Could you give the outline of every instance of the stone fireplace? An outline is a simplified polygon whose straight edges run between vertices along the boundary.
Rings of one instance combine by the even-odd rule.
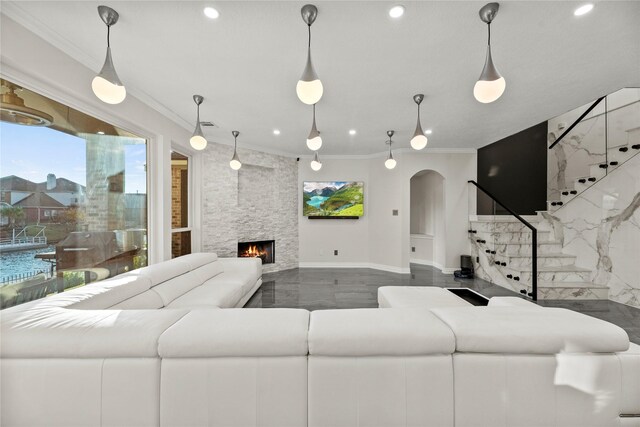
[[[254,257],[262,259],[262,264],[271,264],[275,263],[275,240],[264,240],[260,241],[238,242],[238,257]]]

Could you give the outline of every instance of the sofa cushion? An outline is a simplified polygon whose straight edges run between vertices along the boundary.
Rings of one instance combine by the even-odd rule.
[[[450,329],[429,311],[421,309],[397,309],[358,309],[324,310],[312,312],[309,331],[309,351],[310,355],[333,356],[385,356],[408,355],[449,354],[455,350],[455,339]]]
[[[149,290],[151,283],[149,279],[142,277],[128,276],[124,275],[94,283],[53,296],[52,298],[74,295],[82,295],[81,299],[68,305],[66,308],[96,310],[105,309],[138,295]]]
[[[173,278],[172,278],[152,287],[152,289],[159,294],[163,301],[164,306],[168,306],[171,302],[187,293],[202,284],[199,280],[198,276],[192,271],[190,271]]]
[[[581,352],[608,353],[628,350],[629,342],[626,332],[621,328],[611,323],[573,311],[559,308],[525,309],[521,307],[494,307],[488,306],[433,309],[433,313],[449,326],[455,335],[457,352],[490,353],[541,354],[554,354],[562,352]]]
[[[161,335],[159,342],[159,355],[164,358],[238,357],[247,356],[255,357],[268,356],[307,356],[307,332],[309,320],[309,312],[301,309],[226,309],[224,310],[193,310]]]
[[[152,309],[159,309],[164,307],[164,303],[159,294],[152,289],[149,290],[109,307],[111,309],[131,310]]]
[[[245,294],[243,290],[243,284],[242,280],[229,278],[225,281],[208,281],[204,284],[193,289],[167,304],[167,308],[184,308],[207,307],[230,308],[235,307]]]
[[[517,307],[539,309],[544,308],[534,303],[523,298],[517,297],[507,297],[509,296],[500,297],[496,296],[489,299],[488,306],[493,307]]]
[[[215,277],[204,282],[204,285],[209,286],[217,286],[227,284],[233,284],[238,287],[241,291],[242,296],[251,291],[258,279],[250,272],[229,272],[225,271],[225,272]]]
[[[192,270],[191,264],[182,258],[185,257],[180,257],[165,261],[160,263],[151,265],[123,274],[123,276],[140,276],[148,278],[151,282],[152,287],[176,277],[187,273]]]
[[[461,307],[470,306],[471,304],[447,290],[439,287],[396,286],[383,286],[378,289],[378,300],[380,308],[428,308],[451,307]]]
[[[216,253],[210,253],[201,252],[197,253],[194,253],[181,256],[177,258],[184,262],[188,264],[192,270],[207,264],[217,261],[218,257]]]
[[[202,266],[196,268],[192,271],[198,282],[198,284],[201,284],[212,278],[216,277],[224,272],[223,264],[219,261],[213,261]]]
[[[51,308],[37,311],[33,310],[8,314],[3,313],[1,329],[2,343],[0,350],[0,356],[4,358],[100,358],[123,357],[157,357],[158,338],[166,329],[186,314],[188,310],[73,310],[61,308]]]

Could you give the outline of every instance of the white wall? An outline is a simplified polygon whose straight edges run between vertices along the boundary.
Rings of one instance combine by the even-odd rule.
[[[171,257],[170,242],[171,217],[170,212],[170,152],[172,144],[179,147],[180,151],[186,154],[192,154],[193,150],[188,146],[189,131],[183,128],[133,96],[129,94],[124,102],[118,105],[107,105],[96,98],[91,89],[91,82],[97,70],[91,70],[4,15],[0,13],[0,64],[2,75],[12,81],[50,98],[112,124],[147,138],[149,142],[149,210],[149,260],[151,264]],[[199,236],[199,228],[196,222],[193,233]],[[200,248],[195,244],[194,251]],[[199,191],[197,184],[195,190]]]
[[[459,267],[459,255],[469,253],[467,233],[469,212],[475,213],[475,205],[469,207],[468,187],[467,180],[476,178],[476,154],[467,152],[453,153],[401,151],[393,154],[399,163],[394,170],[387,170],[384,166],[384,156],[376,156],[369,158],[324,158],[322,171],[315,172],[310,169],[308,158],[301,159],[298,166],[298,190],[301,194],[303,181],[343,180],[365,181],[365,215],[358,220],[312,220],[302,217],[301,201],[299,208],[300,266],[330,266],[334,265],[372,267],[398,272],[408,273],[410,260],[410,178],[421,170],[433,170],[444,177],[444,213],[445,221],[441,235],[445,237],[445,245],[439,246],[444,271],[450,272]],[[332,255],[334,248],[339,250],[339,256]],[[393,216],[393,210],[398,210],[398,216]]]

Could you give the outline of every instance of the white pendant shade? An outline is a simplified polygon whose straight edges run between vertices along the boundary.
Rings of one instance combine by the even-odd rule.
[[[313,151],[316,151],[320,149],[322,145],[322,139],[319,134],[318,136],[314,137],[311,139],[307,139],[306,143],[308,148]]]
[[[190,144],[194,149],[199,150],[203,150],[206,148],[207,144],[207,140],[201,135],[193,135],[190,139]]]
[[[424,149],[427,145],[428,141],[428,138],[423,134],[421,135],[416,135],[411,139],[410,143],[412,148],[416,150],[420,150]]]
[[[307,81],[299,80],[296,87],[296,92],[298,97],[300,101],[308,105],[312,105],[317,103],[321,98],[323,94],[323,87],[322,82],[318,79],[311,81]]]
[[[232,159],[230,162],[230,167],[234,170],[238,170],[241,168],[242,164],[239,160],[235,159]]]
[[[103,102],[110,104],[120,104],[126,97],[126,90],[124,86],[112,83],[99,75],[92,80],[92,89],[95,95]]]
[[[506,87],[506,83],[505,78],[501,77],[496,80],[490,81],[480,80],[476,82],[473,93],[476,100],[482,103],[490,103],[496,101],[504,92]]]
[[[386,168],[391,170],[395,168],[397,163],[395,159],[391,158],[388,158],[384,163]]]
[[[314,157],[310,164],[312,170],[317,171],[318,171],[322,168],[322,164],[319,159],[317,151],[314,155]]]

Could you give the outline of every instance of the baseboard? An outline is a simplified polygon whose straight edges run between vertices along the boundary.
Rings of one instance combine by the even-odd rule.
[[[320,262],[299,262],[299,268],[367,268],[402,274],[410,274],[410,268],[403,268],[381,264],[363,262],[359,263]]]
[[[436,268],[440,270],[443,274],[453,274],[453,272],[457,269],[455,268],[450,268],[444,267],[440,264],[433,261],[424,260],[416,259],[410,259],[410,263],[414,264],[431,266]]]

